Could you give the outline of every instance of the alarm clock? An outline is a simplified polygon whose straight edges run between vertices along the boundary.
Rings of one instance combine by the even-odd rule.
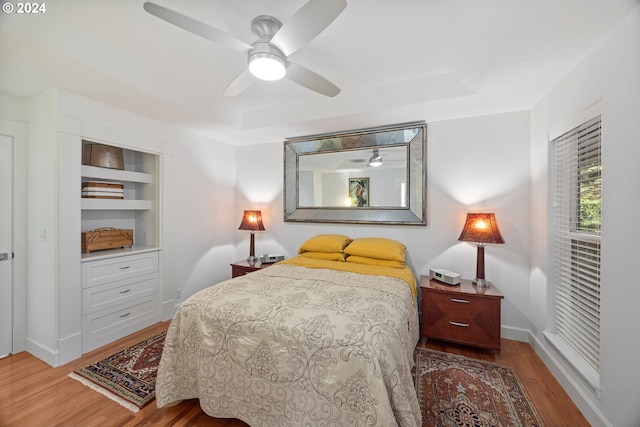
[[[430,270],[430,278],[449,285],[454,286],[460,283],[461,279],[461,275],[444,269],[434,268]]]
[[[269,263],[273,263],[284,260],[284,255],[270,254],[263,254],[259,259],[261,263],[265,263],[265,264]]]

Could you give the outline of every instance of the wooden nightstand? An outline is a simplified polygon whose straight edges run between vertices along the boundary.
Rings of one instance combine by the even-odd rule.
[[[268,267],[272,265],[271,263],[267,264],[262,264],[259,260],[255,263],[250,263],[245,260],[237,261],[230,264],[232,268],[232,278],[238,277],[248,273]]]
[[[420,280],[420,286],[422,293],[421,336],[473,346],[491,349],[500,350],[501,301],[504,297],[491,282],[487,288],[478,288],[469,280],[462,279],[461,283],[455,286],[450,286],[421,275]]]

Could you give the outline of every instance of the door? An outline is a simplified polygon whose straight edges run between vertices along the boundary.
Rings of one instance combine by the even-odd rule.
[[[12,353],[12,340],[13,320],[12,308],[13,304],[12,279],[12,211],[13,207],[12,198],[13,155],[12,138],[4,135],[0,135],[0,358]]]

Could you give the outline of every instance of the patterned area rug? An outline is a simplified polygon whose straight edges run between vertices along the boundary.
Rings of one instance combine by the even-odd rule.
[[[445,427],[459,426],[474,427],[542,427],[542,422],[515,371],[511,368],[484,361],[418,347],[415,352],[417,375],[416,385],[421,406],[424,426]]]
[[[162,333],[87,366],[80,368],[69,374],[70,377],[77,380],[117,402],[131,411],[136,412],[155,398],[155,387],[157,372],[160,361],[165,339],[165,333]]]

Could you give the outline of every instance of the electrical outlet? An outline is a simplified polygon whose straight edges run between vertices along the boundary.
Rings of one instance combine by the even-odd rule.
[[[175,298],[177,299],[180,299],[181,295],[181,288],[179,288],[177,289],[176,290]]]
[[[40,228],[40,240],[45,241],[46,241],[46,228],[42,227],[44,228]]]

